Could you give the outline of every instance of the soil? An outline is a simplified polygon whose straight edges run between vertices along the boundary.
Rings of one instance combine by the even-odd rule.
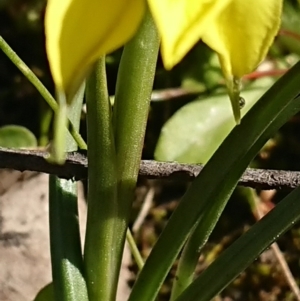
[[[32,301],[40,289],[51,282],[50,248],[49,243],[48,200],[48,175],[28,172],[23,173],[9,170],[0,170],[0,301]],[[129,293],[128,280],[131,274],[128,268],[131,262],[131,256],[127,244],[125,248],[119,285],[118,296],[117,301],[126,300]],[[86,216],[86,204],[83,191],[83,185],[79,183],[78,196],[79,194],[79,210],[81,229],[81,237],[84,237]]]

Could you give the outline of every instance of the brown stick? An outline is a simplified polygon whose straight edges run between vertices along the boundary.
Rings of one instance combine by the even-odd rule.
[[[87,175],[88,164],[86,155],[76,152],[68,153],[66,161],[64,165],[55,165],[50,163],[46,160],[48,153],[44,151],[32,150],[21,150],[2,148],[0,146],[0,168],[8,168],[22,171],[27,170],[54,174],[62,178],[78,180],[85,179]],[[296,171],[270,170],[248,168],[239,181],[239,185],[264,189],[280,189],[285,188],[292,189],[300,186],[300,172]],[[142,160],[140,167],[139,176],[150,179],[189,180],[193,180],[201,171],[204,165],[198,164],[184,164],[173,162],[160,162],[149,160]]]

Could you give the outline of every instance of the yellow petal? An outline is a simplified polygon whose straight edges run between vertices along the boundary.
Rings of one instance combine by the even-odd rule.
[[[231,0],[152,0],[148,0],[149,6],[161,36],[161,51],[164,64],[166,69],[170,69],[179,62],[198,41],[202,36],[205,31],[210,31],[207,27]]]
[[[219,54],[221,65],[226,77],[234,76],[240,78],[244,75],[253,71],[265,57],[278,31],[280,24],[280,19],[282,7],[282,0],[232,0],[224,9],[216,19],[212,21],[202,38],[204,42]]]
[[[67,96],[72,95],[76,92],[91,66],[95,62],[97,58],[116,49],[121,46],[133,36],[138,27],[144,13],[145,0],[110,0],[109,2],[102,0],[48,0],[45,19],[46,47],[48,57],[53,78],[58,90],[65,92]]]
[[[240,124],[240,110],[239,106],[240,94],[240,78],[244,75],[253,71],[265,57],[279,29],[282,6],[282,0],[254,0],[250,1],[244,0],[232,0],[224,9],[216,19],[211,22],[209,29],[205,33],[202,38],[205,43],[218,53],[222,69],[226,79],[229,94],[236,123]]]

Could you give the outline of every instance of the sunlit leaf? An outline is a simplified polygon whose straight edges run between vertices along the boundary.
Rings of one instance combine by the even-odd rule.
[[[36,147],[37,145],[37,140],[33,133],[29,130],[26,128],[22,126],[12,125],[8,125],[6,126],[0,127],[0,146],[2,147],[15,148],[23,148]]]
[[[208,98],[194,101],[186,105],[174,114],[163,127],[155,152],[155,159],[162,161],[175,161],[187,163],[206,163],[235,125],[232,115],[231,108],[225,93],[221,95],[209,97]],[[242,110],[243,115],[247,112],[262,94],[266,91],[267,87],[259,87],[252,90],[246,91],[242,93],[246,101],[246,105]]]
[[[102,0],[93,0],[89,1],[79,0],[48,0],[45,19],[46,48],[51,70],[57,89],[66,93],[68,102],[76,91],[94,62],[99,57],[116,49],[121,46],[131,38],[136,31],[144,13],[145,0],[112,0],[108,3]]]

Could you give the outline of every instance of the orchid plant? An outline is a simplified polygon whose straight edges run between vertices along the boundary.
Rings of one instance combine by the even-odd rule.
[[[89,172],[88,217],[82,270],[80,258],[72,277],[71,267],[66,267],[63,258],[52,256],[54,269],[53,278],[55,297],[59,300],[115,300],[122,253],[129,219],[134,187],[136,183],[150,98],[159,46],[161,39],[161,55],[166,69],[172,69],[200,39],[217,52],[226,82],[236,123],[240,123],[240,81],[242,76],[254,70],[266,55],[279,28],[283,1],[275,0],[262,1],[224,0],[205,1],[185,0],[174,1],[168,0],[115,0],[109,4],[99,1],[70,0],[66,1],[48,0],[45,21],[47,53],[60,107],[57,117],[54,145],[54,159],[62,162],[65,149],[63,129],[60,125],[66,124],[68,107],[72,105],[77,92],[86,79]],[[274,87],[266,97],[273,109],[268,109],[267,101],[261,100],[256,106],[265,106],[264,110],[254,109],[242,126],[236,128],[215,154],[184,197],[152,251],[144,266],[139,257],[141,271],[131,293],[129,300],[154,300],[169,270],[186,241],[171,300],[209,300],[240,272],[247,260],[240,255],[239,269],[221,281],[222,284],[211,284],[209,288],[204,285],[213,275],[213,265],[192,283],[195,264],[199,251],[211,232],[239,177],[263,143],[271,129],[277,128],[288,116],[283,113],[278,115],[277,102],[284,112],[285,108],[279,99],[272,104],[270,100],[278,88]],[[123,55],[120,63],[113,112],[107,93],[104,56],[125,44]],[[216,164],[224,154],[232,152],[233,157],[213,181],[210,176],[216,172]],[[249,134],[239,152],[232,147],[238,143],[237,136],[245,131]],[[252,259],[271,241],[273,237],[260,242],[259,249],[251,249]],[[299,88],[289,87],[290,97],[284,96],[289,100],[297,95]],[[63,243],[53,246],[55,255],[55,248],[65,248]],[[226,260],[221,258],[221,264],[226,264]]]
[[[196,279],[194,273],[199,255],[214,227],[240,177],[253,158],[271,135],[300,109],[299,86],[300,67],[299,62],[273,86],[253,107],[241,121],[240,106],[241,78],[255,69],[265,57],[279,29],[283,0],[250,1],[234,0],[113,0],[109,3],[101,0],[48,0],[45,19],[46,47],[59,105],[56,109],[55,134],[52,151],[52,160],[63,164],[65,152],[88,147],[88,215],[84,251],[81,252],[77,218],[76,195],[76,183],[50,176],[50,228],[53,283],[36,296],[38,300],[83,301],[115,301],[122,255],[125,239],[129,240],[140,270],[128,301],[154,301],[167,274],[181,251],[181,257],[172,290],[171,301],[207,301],[214,297],[256,258],[267,247],[296,221],[300,220],[299,188],[295,190],[273,210],[233,244]],[[140,162],[152,88],[159,48],[165,68],[170,69],[180,62],[200,39],[217,53],[224,76],[235,122],[240,125],[236,126],[212,157],[187,191],[162,233],[145,263],[135,248],[128,226]],[[118,73],[113,110],[107,90],[105,55],[124,45]],[[87,147],[76,133],[84,93],[87,104]],[[53,289],[54,297],[50,297],[49,288]],[[67,131],[67,126],[71,127],[71,135]]]

